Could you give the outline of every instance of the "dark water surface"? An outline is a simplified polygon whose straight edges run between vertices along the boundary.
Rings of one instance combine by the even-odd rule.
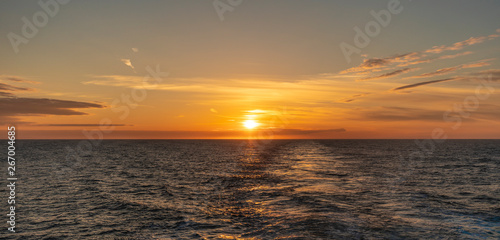
[[[414,157],[422,152],[413,140],[277,140],[269,142],[238,140],[112,140],[97,142],[89,152],[69,155],[66,148],[76,149],[80,141],[25,141],[18,142],[17,233],[9,235],[6,230],[7,192],[4,186],[0,192],[4,199],[1,204],[5,229],[1,231],[0,238],[17,239],[352,239],[500,239],[500,140],[450,140],[436,145],[433,151],[424,154],[425,158]],[[8,169],[3,160],[1,169]]]

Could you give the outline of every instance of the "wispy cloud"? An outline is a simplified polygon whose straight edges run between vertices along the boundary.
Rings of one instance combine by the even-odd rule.
[[[0,80],[16,82],[21,83],[39,84],[39,82],[25,79],[25,78],[17,76],[1,75],[0,76]]]
[[[121,59],[121,60],[125,65],[129,67],[135,71],[135,68],[132,64],[130,59]]]
[[[461,50],[468,46],[479,44],[484,42],[490,40],[500,37],[500,35],[494,34],[488,36],[472,37],[464,41],[458,42],[451,45],[447,45],[435,46],[429,49],[422,51],[418,51],[381,58],[372,58],[364,59],[362,63],[358,66],[341,71],[340,74],[356,73],[361,75],[386,70],[390,70],[395,63],[397,67],[404,67],[417,64],[425,63],[429,63],[436,60],[450,59],[471,54],[474,53],[470,51],[442,56],[431,56],[434,55],[449,51],[456,51]]]
[[[18,87],[11,85],[3,83],[0,83],[0,90],[7,91],[25,91],[30,90],[29,88],[19,87]]]
[[[0,96],[3,97],[14,97],[15,95],[11,93],[7,92],[4,92],[0,91]]]
[[[456,58],[462,56],[464,56],[469,55],[474,53],[471,51],[465,51],[467,52],[457,53],[458,54],[445,55],[438,58],[439,59],[451,59]]]
[[[399,58],[397,57],[389,57],[387,58],[376,58],[364,59],[362,64],[356,67],[350,68],[345,70],[341,72],[341,74],[352,73],[362,73],[368,71],[373,71],[380,68],[384,67],[392,63],[397,59]]]
[[[439,69],[435,71],[418,75],[410,77],[411,78],[423,78],[430,77],[447,74],[449,73],[456,72],[457,70],[469,68],[474,68],[486,66],[488,66],[491,64],[487,62],[492,60],[490,59],[486,60],[485,60],[477,62],[466,64],[459,65],[457,66]]]
[[[416,69],[409,68],[406,68],[397,70],[391,72],[376,76],[372,77],[369,77],[363,78],[357,81],[359,81],[373,80],[378,79],[387,78],[395,76],[409,72]]]
[[[418,64],[427,63],[429,63],[438,60],[452,59],[463,56],[469,55],[475,53],[471,51],[466,51],[468,52],[456,53],[458,54],[445,55],[437,57],[426,57],[425,58],[426,54],[422,54],[422,59],[413,60],[413,61],[402,62],[397,65],[397,67],[405,67]]]
[[[356,94],[351,96],[350,97],[341,99],[336,102],[346,103],[349,103],[354,101],[358,99],[359,98],[369,95],[371,93],[364,93],[360,94]]]
[[[30,91],[33,89],[22,87],[18,87],[8,84],[4,83],[0,83],[0,96],[8,97],[12,97],[15,96],[13,92],[24,91]]]
[[[490,60],[485,60],[478,62],[466,64],[463,64],[461,68],[476,68],[486,66],[490,66],[491,64],[487,62],[492,60],[494,59],[488,59]]]
[[[255,94],[262,93],[271,96],[276,96],[276,91],[282,90],[307,92],[306,91],[330,92],[334,89],[344,88],[353,89],[359,89],[359,88],[348,86],[341,86],[342,81],[323,79],[314,79],[300,80],[288,82],[284,82],[279,79],[263,79],[259,80],[251,79],[223,79],[201,78],[171,78],[167,81],[153,86],[144,83],[144,77],[121,75],[103,75],[101,76],[93,76],[92,80],[81,82],[84,84],[132,88],[141,88],[155,90],[175,91],[198,92],[210,93]],[[335,82],[340,82],[336,85],[331,84]]]
[[[500,69],[489,69],[491,70],[487,70],[469,74],[468,76],[473,78],[477,78],[486,79],[489,81],[496,81],[494,82],[500,81]]]
[[[472,73],[467,74],[460,77],[455,77],[437,80],[426,81],[413,84],[406,85],[392,89],[394,91],[402,90],[407,89],[413,88],[430,84],[438,83],[443,82],[460,80],[478,78],[486,79],[489,81],[500,81],[500,69],[492,69],[488,70]],[[476,63],[466,64],[459,66],[465,68],[470,67],[474,67],[481,66],[481,65],[486,62],[480,62]]]
[[[14,82],[17,84],[25,85],[25,83],[32,84],[37,84],[38,82],[27,80],[21,77],[16,76],[0,75],[0,96],[5,97],[15,97],[15,93],[17,92],[24,91],[35,91],[32,88],[15,86],[9,83],[4,83],[7,82]]]
[[[422,78],[435,76],[442,75],[449,73],[454,72],[462,67],[460,66],[454,66],[456,67],[452,67],[439,69],[435,71],[427,73],[422,74],[415,76],[409,77],[412,78]]]
[[[441,53],[445,51],[454,51],[463,49],[464,47],[473,45],[481,43],[487,40],[490,40],[495,38],[499,36],[495,35],[489,35],[491,36],[472,37],[464,41],[458,42],[453,44],[449,46],[443,45],[439,46],[435,46],[425,51],[427,53]]]
[[[372,108],[362,109],[357,109],[352,119],[361,120],[368,119],[372,121],[419,121],[423,120],[428,121],[442,121],[442,111],[438,110],[416,108],[400,107],[376,107]]]
[[[292,129],[281,129],[280,131],[276,131],[275,135],[281,135],[285,136],[290,135],[305,135],[321,133],[339,133],[348,131],[344,128],[338,128],[336,129],[328,129],[312,130]]]
[[[413,84],[406,85],[399,87],[393,89],[393,91],[395,91],[407,89],[413,88],[426,85],[443,82],[457,80],[462,78],[448,78],[446,79],[435,80],[429,81],[421,82]]]
[[[364,59],[362,64],[356,67],[350,68],[346,70],[340,72],[340,74],[353,73],[366,74],[380,71],[389,69],[387,68],[395,63],[399,63],[399,67],[411,65],[418,62],[427,62],[431,60],[419,60],[428,55],[417,52],[409,52],[411,53],[400,54],[388,57],[382,58],[376,58]]]

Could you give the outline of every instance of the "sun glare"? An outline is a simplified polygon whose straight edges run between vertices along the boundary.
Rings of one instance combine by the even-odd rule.
[[[259,122],[258,124],[255,120],[247,120],[243,122],[244,127],[246,127],[248,129],[253,129],[258,126],[259,126]]]

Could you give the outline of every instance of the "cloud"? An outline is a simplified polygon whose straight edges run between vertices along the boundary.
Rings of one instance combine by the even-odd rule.
[[[464,47],[473,45],[481,43],[487,40],[489,40],[498,37],[494,35],[489,35],[491,36],[472,37],[464,41],[459,42],[455,43],[450,46],[443,45],[439,46],[435,46],[425,51],[427,53],[441,53],[445,51],[454,51],[463,49]]]
[[[346,70],[340,72],[340,74],[352,73],[356,73],[363,74],[385,70],[391,65],[397,63],[401,63],[397,66],[401,67],[411,65],[422,62],[427,62],[431,60],[418,60],[420,59],[427,56],[427,55],[420,52],[408,52],[410,53],[400,54],[383,58],[378,58],[364,59],[362,64],[356,67],[350,68]]]
[[[41,98],[0,98],[0,104],[2,111],[0,115],[86,115],[86,113],[74,110],[74,109],[95,108],[104,108],[105,106],[95,103],[62,100]]]
[[[451,67],[447,68],[439,69],[433,72],[426,73],[415,76],[409,77],[412,78],[422,78],[435,76],[442,75],[452,72],[454,72],[462,67],[458,66],[454,66],[456,67]]]
[[[446,78],[448,79],[433,80],[431,81],[421,82],[413,84],[406,85],[399,87],[393,89],[393,91],[403,90],[406,89],[413,88],[425,85],[437,83],[443,82],[457,80],[462,78]]]
[[[185,80],[187,81],[175,81],[171,78],[169,82],[159,83],[157,80],[153,78],[141,76],[117,75],[101,75],[99,76],[93,76],[93,80],[81,82],[84,84],[89,84],[103,86],[121,87],[154,90],[173,90],[192,89],[196,89],[201,86],[196,82]]]
[[[423,59],[418,59],[418,58],[411,61],[409,61],[403,62],[397,65],[399,67],[404,67],[408,66],[413,65],[424,63],[429,63],[436,60],[453,59],[459,57],[469,55],[474,53],[471,51],[466,51],[468,52],[456,53],[458,54],[445,55],[437,57],[434,57],[424,58],[427,55],[423,54],[422,57]]]
[[[402,74],[409,72],[415,69],[409,68],[403,68],[405,69],[401,69],[397,70],[387,73],[378,76],[372,77],[368,77],[360,79],[361,80],[371,80],[385,78],[391,77]]]
[[[4,123],[8,120],[12,121],[21,116],[32,116],[55,115],[63,116],[84,115],[88,114],[74,109],[104,108],[105,106],[100,104],[94,103],[74,101],[40,98],[0,98],[0,109],[3,109],[0,113],[0,123]]]
[[[135,71],[135,67],[133,66],[130,59],[121,59],[122,62],[127,66],[131,68]]]
[[[348,98],[346,98],[336,101],[338,102],[345,103],[349,103],[354,101],[358,99],[359,98],[363,97],[370,94],[371,93],[364,93],[360,94],[356,94]]]
[[[490,63],[489,63],[482,61],[483,62],[479,62],[467,64],[462,65],[461,68],[474,68],[486,66],[490,66]]]
[[[340,74],[354,73],[365,74],[390,69],[389,66],[398,63],[397,67],[403,67],[423,63],[428,63],[436,60],[449,59],[471,54],[471,51],[437,57],[429,57],[429,55],[438,54],[448,51],[455,51],[464,49],[465,47],[475,45],[499,37],[500,35],[493,35],[476,37],[472,37],[466,40],[447,46],[448,45],[435,46],[427,50],[411,52],[383,58],[374,58],[364,59],[362,63],[358,66],[341,71]]]
[[[47,126],[64,127],[95,127],[104,126],[101,124],[38,124],[35,126]],[[134,125],[124,124],[107,124],[105,125],[106,127],[111,126],[117,127],[126,126],[132,126]]]
[[[450,55],[445,55],[438,58],[439,59],[452,59],[457,57],[469,55],[473,53],[472,51],[466,51],[468,52],[464,52]]]
[[[291,135],[305,135],[323,133],[337,133],[346,132],[347,130],[343,128],[339,128],[335,129],[328,129],[312,130],[292,129],[280,129],[272,132],[276,135],[286,136]]]
[[[15,97],[15,95],[11,93],[7,92],[4,92],[0,91],[0,96],[3,97]]]
[[[138,52],[139,51],[138,48],[131,48],[133,52]]]
[[[25,116],[63,115],[69,116],[74,115],[88,115],[86,113],[75,109],[104,108],[105,106],[98,103],[53,99],[43,98],[32,98],[16,97],[15,93],[26,91],[33,91],[34,89],[26,87],[14,86],[10,84],[0,82],[0,124],[12,122],[21,123],[31,123],[19,119],[20,117]],[[21,77],[13,76],[0,76],[0,80],[5,81],[9,81],[21,84],[26,83],[38,83],[38,82],[27,80]]]
[[[82,82],[84,84],[91,84],[95,85],[145,89],[159,91],[178,91],[185,92],[217,94],[233,95],[241,98],[242,94],[247,95],[264,95],[267,97],[273,97],[278,95],[269,93],[278,90],[285,90],[305,92],[319,91],[328,92],[328,87],[338,89],[340,86],[331,86],[332,81],[322,79],[306,80],[302,80],[291,82],[284,82],[279,79],[264,79],[260,80],[250,79],[222,79],[200,78],[170,78],[168,82],[156,83],[147,83],[144,77],[119,75],[106,75],[102,76],[94,76],[93,80]]]
[[[361,67],[366,68],[375,68],[386,65],[386,64],[390,63],[390,61],[386,59],[374,58],[372,59],[365,59],[361,65]]]
[[[447,74],[452,72],[456,72],[457,70],[469,68],[475,68],[480,67],[487,66],[491,65],[486,61],[490,61],[492,59],[487,59],[489,60],[485,60],[477,62],[466,64],[464,64],[452,67],[439,69],[433,72],[426,73],[410,77],[411,78],[422,78],[435,76]]]
[[[218,111],[213,108],[212,108],[209,110],[213,113],[218,113]]]
[[[25,91],[30,90],[29,88],[19,87],[13,86],[8,84],[0,83],[0,90],[5,91]]]
[[[10,81],[20,82],[22,82],[25,80],[15,77],[6,77],[8,78],[3,78]]]
[[[380,106],[382,107],[359,108],[352,112],[354,115],[349,118],[353,120],[374,121],[393,122],[410,121],[429,121],[442,122],[443,120],[444,109],[427,109],[415,107],[400,107],[394,106],[388,107]],[[500,116],[500,106],[486,103],[481,103],[481,107],[474,111],[474,114],[467,118],[463,118],[460,114],[464,114],[458,111],[450,112],[448,117],[455,117],[462,118],[463,121],[472,122],[479,120],[497,120]]]
[[[495,70],[490,70],[481,72],[481,74],[487,74],[487,77],[489,81],[500,81],[500,70],[498,69],[493,69]]]
[[[122,130],[117,130],[103,136],[106,139],[219,139],[223,138],[244,139],[248,138],[248,131],[144,131]],[[261,138],[265,140],[275,139],[302,138],[307,139],[330,138],[334,138],[340,136],[338,135],[347,131],[343,128],[336,129],[303,130],[299,129],[285,129],[269,131],[265,130],[261,135],[259,131],[255,131],[253,135],[256,139]],[[23,136],[28,139],[81,139],[85,137],[80,130],[25,130]]]
[[[24,83],[38,84],[39,82],[28,80],[18,76],[12,76],[4,75],[0,75],[0,80],[11,81],[13,82]]]
[[[381,121],[417,121],[421,120],[432,121],[442,121],[443,112],[435,110],[413,108],[397,107],[376,107],[369,109],[357,109],[354,119],[358,120]]]
[[[15,86],[9,83],[4,83],[7,81],[11,82],[15,82],[17,84],[23,84],[27,83],[32,84],[38,84],[39,82],[27,80],[21,77],[16,76],[0,75],[0,96],[3,97],[15,97],[15,93],[17,92],[26,91],[35,91],[32,88]]]
[[[479,72],[469,74],[468,76],[475,78],[478,78],[490,81],[500,82],[500,69],[489,69],[491,70],[487,70]]]
[[[0,96],[7,97],[12,97],[16,96],[11,92],[26,91],[30,91],[33,89],[22,87],[18,87],[4,83],[0,83]]]
[[[391,64],[392,63],[402,55],[398,56],[385,58],[378,58],[364,59],[362,64],[356,67],[350,68],[341,72],[341,74],[350,73],[355,73],[364,72],[384,67]]]

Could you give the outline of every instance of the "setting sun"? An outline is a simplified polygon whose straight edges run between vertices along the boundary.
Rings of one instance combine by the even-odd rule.
[[[258,126],[259,126],[259,122],[258,124],[255,120],[247,120],[243,122],[244,127],[248,129],[253,129]]]

